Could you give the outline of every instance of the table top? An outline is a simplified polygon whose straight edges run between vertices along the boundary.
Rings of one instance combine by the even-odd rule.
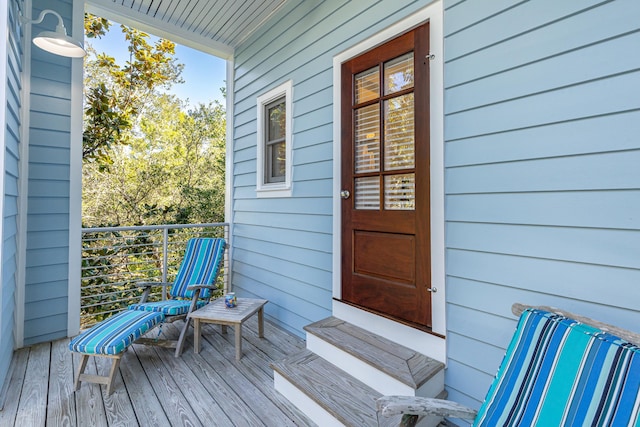
[[[190,314],[190,318],[213,322],[218,321],[241,323],[258,311],[268,302],[268,300],[247,298],[237,298],[237,306],[233,308],[226,307],[224,297],[220,297],[214,301],[195,311]]]

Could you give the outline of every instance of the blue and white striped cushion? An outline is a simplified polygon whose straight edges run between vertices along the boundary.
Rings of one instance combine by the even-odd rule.
[[[74,338],[69,344],[70,351],[91,354],[96,354],[115,355],[121,353],[138,338],[156,325],[164,320],[164,314],[156,312],[134,311],[124,311],[111,317],[96,325]]]
[[[166,301],[150,302],[137,304],[133,304],[128,307],[129,310],[134,310],[154,312],[160,312],[167,316],[171,316],[187,314],[192,300],[164,300]],[[207,304],[208,302],[199,300],[196,307],[200,308]]]
[[[524,312],[503,361],[474,422],[475,426],[640,426],[640,348],[617,337],[559,315],[531,309]]]
[[[226,243],[224,239],[220,238],[193,238],[188,241],[182,263],[177,274],[173,285],[170,290],[170,295],[175,298],[192,298],[194,291],[187,289],[189,285],[194,285],[199,284],[210,285],[214,283],[223,260],[224,252]],[[209,298],[211,295],[211,290],[202,288],[200,298]]]

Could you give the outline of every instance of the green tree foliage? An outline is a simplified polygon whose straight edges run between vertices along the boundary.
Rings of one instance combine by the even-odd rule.
[[[182,83],[181,75],[184,65],[178,63],[175,57],[175,43],[161,38],[153,45],[148,42],[149,35],[121,24],[121,30],[129,44],[128,49],[130,56],[128,61],[122,65],[117,64],[114,58],[105,53],[98,53],[89,48],[89,56],[85,63],[85,116],[83,134],[83,160],[88,161],[95,161],[103,166],[110,164],[110,149],[118,145],[127,144],[128,133],[135,127],[137,118],[156,95],[159,89],[168,88],[177,83]],[[88,14],[85,17],[85,33],[88,38],[102,37],[109,31],[111,23],[104,19]]]
[[[224,218],[225,110],[219,103],[201,104],[195,109],[187,110],[185,102],[168,95],[158,95],[140,118],[138,133],[130,137],[128,145],[115,147],[110,150],[112,162],[108,169],[103,168],[99,163],[91,162],[84,165],[83,223],[91,225],[106,224],[128,225],[182,223],[222,222]]]
[[[160,39],[152,44],[147,34],[125,26],[119,26],[128,43],[129,59],[123,66],[106,53],[98,53],[89,46],[89,54],[85,63],[85,109],[83,143],[83,222],[86,226],[210,222],[222,222],[224,213],[225,110],[218,102],[189,109],[187,102],[166,94],[162,90],[183,82],[180,76],[184,67],[175,57],[175,43]],[[85,17],[85,32],[88,38],[103,37],[110,29],[111,22],[87,13]]]

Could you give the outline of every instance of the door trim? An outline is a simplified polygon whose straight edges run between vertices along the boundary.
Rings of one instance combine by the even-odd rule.
[[[341,172],[341,106],[339,101],[341,97],[341,64],[427,21],[430,23],[431,54],[435,57],[431,60],[430,75],[430,107],[431,115],[430,130],[431,152],[431,241],[432,285],[439,290],[432,294],[432,329],[434,333],[446,335],[445,296],[444,183],[444,148],[443,129],[444,125],[443,90],[443,15],[442,1],[437,1],[343,52],[333,57],[333,174],[334,178],[333,187],[333,298],[341,300],[341,203],[340,194],[341,184],[340,180]]]

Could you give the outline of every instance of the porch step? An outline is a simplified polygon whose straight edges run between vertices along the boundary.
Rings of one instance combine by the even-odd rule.
[[[307,333],[307,349],[273,365],[275,388],[320,426],[363,426],[367,425],[398,426],[401,417],[378,420],[374,401],[383,395],[410,395],[444,398],[444,364],[424,355],[337,318],[330,317],[304,327]],[[433,427],[439,423],[440,419],[424,419],[420,426]]]
[[[373,426],[378,425],[378,421],[375,406],[375,400],[382,395],[307,349],[281,362],[271,364],[274,371],[275,387],[320,426]],[[399,426],[399,419],[386,419],[381,417],[379,426]],[[303,394],[289,393],[287,388],[293,386]]]
[[[330,362],[346,371],[375,390],[386,395],[395,394],[407,395],[436,396],[444,389],[444,364],[392,341],[332,316],[309,325],[304,328],[307,333],[307,348]]]

